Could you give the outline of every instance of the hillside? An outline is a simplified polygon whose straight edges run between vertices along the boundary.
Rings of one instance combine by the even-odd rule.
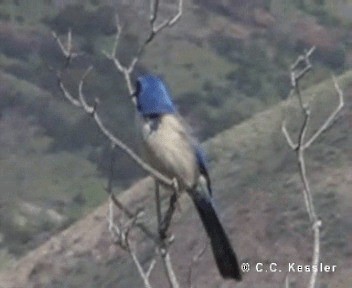
[[[216,203],[226,227],[242,261],[253,262],[276,262],[280,265],[285,265],[289,262],[309,263],[311,252],[311,235],[301,193],[301,184],[298,177],[293,152],[289,150],[281,133],[280,126],[287,103],[283,102],[253,117],[247,121],[222,132],[206,142],[204,146],[209,153],[211,175],[213,179]],[[107,204],[103,204],[93,212],[24,257],[12,268],[0,274],[0,288],[25,287],[127,287],[140,287],[140,281],[131,262],[123,251],[112,244],[106,222]],[[352,199],[350,194],[352,154],[352,138],[350,132],[352,115],[351,111],[352,72],[348,72],[337,79],[345,92],[346,106],[333,129],[329,130],[307,153],[308,172],[311,183],[317,211],[323,222],[322,245],[322,262],[338,265],[336,273],[320,275],[319,287],[350,288],[352,256],[351,234],[352,230]],[[186,196],[181,199],[181,210],[177,214],[172,229],[176,236],[171,252],[177,272],[182,280],[186,278],[190,256],[202,246],[202,227]],[[152,186],[151,179],[143,179],[119,195],[120,200],[130,207],[145,207],[149,226],[154,224]],[[316,125],[337,102],[330,79],[305,91],[305,95],[314,95],[312,124]],[[208,249],[194,275],[195,283],[199,287],[234,287],[232,282],[222,283]],[[286,273],[251,273],[245,275],[245,281],[235,287],[281,287]],[[153,252],[150,242],[138,235],[138,255],[145,261],[149,261]],[[153,273],[152,278],[157,287],[166,287],[165,279],[160,278],[160,264]],[[300,274],[291,274],[291,279],[300,288],[306,277]],[[290,109],[291,124],[297,120],[297,113]]]

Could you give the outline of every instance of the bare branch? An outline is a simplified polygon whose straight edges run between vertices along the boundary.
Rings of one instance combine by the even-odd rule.
[[[172,265],[169,252],[166,250],[167,251],[162,251],[161,255],[163,260],[164,267],[167,275],[167,278],[169,282],[171,288],[180,288],[180,286],[177,280],[177,278]]]
[[[120,72],[123,72],[124,71],[124,67],[116,56],[118,45],[121,35],[122,31],[122,27],[119,21],[119,17],[117,13],[115,16],[116,30],[115,40],[113,45],[112,50],[109,54],[105,51],[103,51],[103,53],[108,59],[113,60],[116,67]]]
[[[311,221],[315,221],[316,217],[316,215],[314,207],[312,201],[312,197],[310,187],[306,173],[306,168],[304,155],[303,150],[299,147],[303,147],[299,145],[298,150],[298,155],[299,171],[302,182],[304,187],[303,192],[306,207],[310,220]]]
[[[121,237],[122,233],[119,227],[119,226],[114,223],[114,214],[113,203],[110,198],[109,201],[109,212],[107,218],[108,224],[108,228],[111,235],[114,240],[115,243],[122,243]],[[123,245],[120,246],[124,249],[126,249],[127,248]]]
[[[307,104],[303,103],[303,98],[301,94],[300,81],[312,68],[309,58],[315,50],[314,46],[302,55],[300,55],[291,67],[291,84],[292,88],[290,94],[291,96],[294,92],[297,95],[299,103],[300,108],[304,118],[303,123],[299,132],[297,143],[298,144],[294,144],[290,135],[286,128],[286,120],[283,121],[282,127],[282,131],[291,149],[297,152],[297,156],[299,167],[300,175],[304,186],[303,193],[306,207],[309,217],[311,221],[316,217],[314,209],[312,202],[312,198],[307,177],[306,174],[306,170],[304,158],[304,147],[305,137],[308,127],[310,120],[310,110]],[[304,67],[297,70],[302,64]]]
[[[298,147],[298,145],[293,143],[293,141],[288,131],[287,130],[286,125],[286,121],[285,119],[282,123],[282,132],[284,135],[287,141],[287,142],[291,148],[292,150],[296,150]]]
[[[116,33],[115,40],[113,48],[111,55],[111,57],[114,57],[116,54],[118,46],[118,42],[119,42],[122,31],[122,26],[120,24],[119,17],[117,13],[115,16],[116,27],[117,31]]]
[[[304,103],[299,84],[300,80],[310,71],[312,67],[309,58],[316,48],[312,47],[309,51],[299,57],[291,67],[291,83],[292,87],[290,95],[294,91],[298,97],[299,105],[304,118],[300,128],[298,137],[297,144],[294,143],[286,128],[286,120],[283,121],[282,127],[282,131],[289,145],[297,154],[297,159],[299,167],[299,172],[301,180],[303,184],[303,193],[307,211],[309,215],[310,222],[312,223],[314,247],[313,250],[312,265],[318,265],[320,257],[320,228],[322,224],[321,220],[319,220],[316,214],[309,182],[307,176],[304,153],[306,148],[310,147],[313,142],[324,132],[331,126],[336,119],[337,115],[344,106],[343,93],[336,81],[335,77],[333,77],[334,86],[339,98],[339,103],[337,107],[325,121],[319,129],[313,134],[307,142],[305,139],[306,133],[309,126],[311,114],[309,104]],[[314,288],[317,277],[317,271],[313,271],[311,275],[308,288]],[[289,287],[288,275],[285,282],[285,286]],[[304,66],[301,70],[297,71],[297,69],[303,62]]]
[[[310,121],[310,110],[307,108],[302,108],[304,115],[304,120],[301,128],[299,133],[297,151],[296,149],[299,167],[299,171],[302,182],[304,187],[303,192],[306,207],[310,220],[314,222],[316,218],[316,215],[313,203],[310,187],[306,173],[306,169],[304,153],[305,149],[304,148],[304,144],[306,132]]]
[[[164,28],[173,26],[180,18],[182,16],[183,4],[183,0],[179,0],[178,9],[177,14],[176,14],[172,17],[170,19],[166,20],[159,25],[158,26],[154,26],[154,33],[157,33],[164,29]]]
[[[137,63],[139,62],[140,58],[148,44],[155,38],[155,36],[167,27],[171,27],[179,20],[182,15],[183,5],[183,0],[178,0],[178,9],[176,14],[163,22],[157,26],[155,24],[158,17],[159,7],[159,0],[150,0],[150,17],[149,15],[150,23],[150,30],[149,34],[146,39],[141,45],[138,49],[136,55],[132,59],[129,65],[123,65],[116,55],[118,46],[118,42],[120,38],[122,29],[117,16],[116,17],[116,24],[117,30],[113,47],[111,53],[107,53],[105,50],[103,53],[108,59],[112,60],[116,67],[118,71],[122,73],[125,79],[128,90],[130,95],[132,95],[134,91],[131,78],[131,75],[133,72]]]
[[[66,60],[65,63],[64,68],[67,68],[70,64],[73,59],[79,56],[84,53],[76,53],[72,51],[72,32],[70,28],[67,35],[66,48],[65,46],[62,42],[57,34],[53,31],[52,30],[52,34],[55,40],[56,40],[61,51]]]
[[[153,259],[150,264],[148,269],[146,273],[146,276],[149,278],[151,274],[151,273],[153,270],[156,264],[156,260],[154,259]]]
[[[158,251],[160,252],[161,256],[169,283],[171,288],[178,288],[180,287],[173,269],[168,249],[170,244],[173,240],[173,236],[167,239],[166,235],[171,222],[172,217],[174,213],[176,204],[178,197],[178,190],[177,181],[175,181],[174,189],[175,189],[170,199],[170,203],[167,211],[165,214],[164,218],[162,218],[160,193],[160,185],[156,180],[155,184],[156,204],[159,237],[162,243],[158,247]]]
[[[127,239],[132,229],[136,227],[137,221],[141,219],[145,214],[144,209],[140,208],[141,209],[138,209],[134,216],[128,221],[127,220],[124,225],[125,227],[125,231],[126,237]]]
[[[107,184],[106,191],[109,195],[109,221],[108,219],[109,227],[109,231],[113,230],[112,229],[112,225],[114,217],[113,212],[113,205],[114,205],[120,209],[123,213],[125,215],[130,219],[132,219],[136,213],[131,211],[124,205],[120,202],[118,198],[114,195],[112,185],[112,183],[114,175],[115,153],[114,154],[115,145],[112,145],[111,150],[110,164],[109,171],[108,183]],[[155,234],[143,224],[141,223],[135,223],[138,228],[149,238],[157,245],[159,245],[160,241],[158,235]]]
[[[304,148],[308,148],[314,141],[332,125],[337,118],[337,115],[344,106],[344,101],[343,92],[339,86],[335,77],[334,75],[333,77],[332,77],[335,89],[337,93],[339,99],[339,103],[337,107],[336,108],[326,120],[320,128],[313,134],[309,140],[305,143]]]
[[[178,22],[181,17],[183,12],[182,13],[183,9],[183,0],[180,0],[178,6],[178,11],[176,15],[169,21],[168,26],[170,27],[176,24],[176,22]]]
[[[78,56],[78,53],[73,53],[72,50],[72,34],[70,29],[68,32],[67,39],[67,43],[65,48],[65,46],[60,39],[57,34],[53,31],[52,30],[52,34],[54,38],[58,44],[59,48],[66,60],[65,62],[64,69],[66,69],[69,65],[71,61],[74,57]],[[62,72],[58,71],[56,74],[58,85],[65,98],[73,105],[77,107],[81,107],[82,106],[80,102],[81,101],[76,100],[68,91],[64,85],[62,79]],[[51,71],[53,68],[49,67]]]
[[[135,265],[136,266],[139,273],[142,278],[144,285],[145,288],[152,288],[152,287],[149,280],[149,275],[147,275],[144,271],[144,270],[137,257],[134,251],[131,250],[130,252],[131,258],[132,258]]]
[[[79,100],[75,99],[69,92],[64,85],[62,81],[61,74],[62,73],[57,73],[57,77],[58,85],[65,98],[74,106],[78,107],[82,107],[82,106]]]
[[[312,66],[310,61],[310,57],[315,50],[315,46],[311,48],[302,55],[300,55],[291,67],[291,83],[292,89],[296,92],[302,112],[306,112],[306,108],[304,104],[303,105],[303,101],[299,85],[300,80],[312,69]],[[297,71],[297,70],[301,64],[305,65],[302,69]]]
[[[153,26],[155,21],[156,21],[158,12],[159,4],[159,0],[150,0],[150,20],[151,26]]]
[[[119,245],[123,249],[128,252],[132,259],[137,269],[137,270],[143,281],[145,288],[152,288],[152,286],[149,279],[152,271],[156,264],[155,259],[152,260],[147,271],[145,272],[136,254],[135,248],[131,246],[130,239],[130,232],[133,228],[137,226],[136,224],[138,220],[143,214],[142,212],[135,213],[137,214],[122,226],[125,227],[120,227],[114,223],[113,207],[113,203],[114,202],[110,201],[109,206],[109,217],[108,215],[109,230],[115,243]]]
[[[68,46],[67,49],[60,39],[57,34],[53,31],[52,30],[52,34],[54,38],[57,42],[59,46],[59,47],[63,54],[66,58],[71,57],[71,50],[70,52],[69,47],[72,47],[70,42],[66,45]],[[68,41],[66,42],[69,42],[72,36],[71,35],[71,30],[68,31],[68,35],[67,37]]]
[[[163,21],[162,23],[157,26],[155,24],[156,18],[157,20],[157,16],[159,5],[159,1],[157,0],[151,0],[151,8],[152,8],[150,12],[150,32],[148,36],[144,42],[139,48],[137,53],[135,57],[133,58],[129,67],[130,72],[132,72],[135,66],[136,65],[148,44],[151,43],[155,36],[167,27],[170,27],[174,25],[181,18],[183,9],[183,0],[179,0],[178,3],[178,9],[176,14],[172,17]]]
[[[132,69],[130,69],[126,66],[123,65],[116,55],[117,53],[118,44],[121,36],[122,31],[122,27],[119,21],[119,18],[117,13],[115,17],[116,27],[116,31],[115,40],[112,49],[113,50],[109,53],[105,51],[102,51],[105,56],[109,59],[113,61],[114,64],[118,71],[122,73],[125,79],[128,90],[130,95],[134,94],[133,93],[133,90],[131,78]]]
[[[96,109],[96,105],[92,106],[89,106],[85,99],[85,97],[83,93],[83,88],[84,82],[86,78],[92,70],[93,68],[93,66],[91,66],[87,68],[81,79],[79,83],[79,98],[82,106],[86,113],[94,115],[93,114],[95,113]]]
[[[109,226],[109,230],[115,243],[116,243],[122,248],[126,250],[130,250],[129,236],[131,231],[136,227],[138,226],[137,222],[144,214],[145,213],[141,210],[137,211],[133,217],[129,217],[127,221],[125,221],[119,225],[116,224],[114,220],[114,211],[113,206],[114,208],[114,202],[113,202],[110,197],[109,206],[109,211],[107,219],[108,221]]]
[[[138,226],[145,234],[152,238],[157,245],[159,251],[162,257],[163,262],[165,267],[168,279],[172,288],[178,288],[179,286],[174,272],[172,266],[170,258],[167,250],[168,246],[164,238],[157,237],[152,234],[144,225],[136,223],[136,219],[128,209],[121,204],[110,190],[110,200],[109,211],[110,211],[108,220],[109,224],[109,230],[115,240],[121,247],[129,252],[132,259],[143,281],[145,287],[152,287],[149,280],[151,273],[154,268],[156,263],[155,259],[152,260],[147,271],[145,272],[142,267],[134,251],[129,243],[129,232],[134,226]],[[112,203],[115,203],[115,206],[119,207],[132,220],[131,224],[129,226],[130,228],[124,234],[113,222],[113,207]],[[160,226],[161,220],[160,196],[157,192],[156,198],[158,221],[158,226]],[[111,189],[110,179],[107,187]],[[159,185],[156,181],[156,187],[159,187]],[[159,192],[159,188],[156,188],[156,191]],[[111,169],[113,169],[113,165],[111,165]],[[113,174],[111,171],[111,178]]]
[[[160,188],[160,184],[156,179],[155,182],[155,190],[157,222],[158,224],[159,237],[162,239],[166,239],[166,235],[170,225],[174,213],[176,209],[176,206],[180,193],[177,181],[176,179],[173,179],[173,185],[172,183],[173,192],[171,195],[169,205],[167,210],[163,218],[162,216],[161,207]]]
[[[314,241],[313,256],[312,265],[316,265],[311,267],[317,267],[319,263],[320,257],[320,228],[322,224],[323,223],[319,220],[316,220],[313,224]],[[315,288],[315,285],[317,277],[318,271],[315,271],[314,268],[310,279],[308,288]]]
[[[160,228],[162,220],[161,211],[161,206],[160,189],[160,185],[158,181],[156,179],[155,182],[155,197],[156,207],[157,223],[159,231],[159,235],[160,233]]]
[[[300,55],[297,59],[291,66],[291,84],[294,88],[295,87],[299,80],[302,78],[311,70],[312,66],[310,62],[310,56],[312,55],[316,48],[317,47],[313,46],[307,51],[302,55]],[[297,72],[296,74],[295,70],[302,64],[304,64],[304,68]]]
[[[178,199],[180,195],[180,191],[175,188],[170,198],[169,205],[169,206],[163,218],[159,219],[162,221],[159,224],[159,234],[161,238],[161,239],[165,239],[167,235],[167,231],[168,231],[171,224],[171,222],[172,218],[177,206],[176,206]]]
[[[124,205],[120,202],[116,196],[112,193],[110,197],[110,201],[112,201],[116,207],[117,207],[123,211],[126,216],[130,218],[132,218],[135,213],[134,213],[131,211]],[[158,245],[159,245],[160,241],[158,236],[149,230],[146,226],[141,223],[137,223],[136,226],[147,236],[151,239]]]

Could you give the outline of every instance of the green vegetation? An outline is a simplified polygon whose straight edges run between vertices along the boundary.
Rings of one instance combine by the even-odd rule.
[[[105,198],[103,187],[103,182],[93,164],[84,159],[83,155],[66,152],[54,152],[50,150],[52,139],[44,135],[42,130],[38,128],[33,120],[20,114],[19,110],[3,110],[0,128],[1,138],[0,165],[0,179],[1,187],[0,202],[2,206],[0,213],[0,229],[3,239],[3,243],[7,243],[6,248],[11,254],[20,255],[25,251],[34,247],[37,242],[46,238],[45,234],[55,231],[68,225],[93,208]]]

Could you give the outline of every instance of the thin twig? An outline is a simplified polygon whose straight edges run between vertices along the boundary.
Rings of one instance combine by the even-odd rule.
[[[109,59],[112,60],[116,67],[118,71],[122,73],[125,79],[128,90],[130,97],[134,92],[131,76],[134,70],[136,65],[139,61],[141,56],[145,50],[147,46],[151,43],[155,36],[167,27],[171,27],[181,18],[183,9],[183,0],[178,0],[178,9],[176,14],[163,22],[160,25],[156,26],[156,21],[158,16],[159,6],[159,0],[150,0],[150,30],[149,34],[146,39],[139,47],[136,54],[132,59],[128,65],[123,65],[117,55],[118,42],[119,42],[122,31],[122,27],[119,22],[118,16],[116,16],[116,24],[117,30],[113,47],[112,51],[109,53],[103,50],[103,54]]]
[[[134,263],[138,270],[139,274],[140,275],[141,275],[144,285],[145,288],[152,288],[152,287],[149,280],[149,275],[146,274],[143,269],[142,266],[139,261],[135,253],[131,249],[130,254],[132,259]]]
[[[159,0],[151,0],[150,3],[150,20],[151,26],[153,26],[155,21],[156,21],[158,12],[159,4]]]
[[[168,231],[171,224],[171,222],[172,218],[177,206],[177,202],[180,195],[178,188],[178,185],[176,180],[174,180],[175,186],[173,187],[174,189],[172,194],[170,197],[169,205],[167,210],[163,218],[160,219],[159,228],[159,234],[161,238],[161,239],[165,239],[167,235],[167,231]]]
[[[65,60],[63,68],[66,69],[70,65],[72,60],[77,57],[84,53],[77,53],[72,51],[73,48],[72,43],[72,33],[71,29],[69,29],[67,37],[66,46],[64,45],[56,33],[53,30],[52,34],[54,38],[57,42],[61,51],[62,51],[63,55],[65,58]]]
[[[162,251],[161,255],[163,260],[164,267],[166,272],[168,281],[169,281],[170,287],[175,288],[180,288],[180,286],[177,280],[177,278],[173,268],[169,252],[167,251],[169,250],[164,250],[166,251]]]
[[[131,218],[129,222],[124,223],[124,227],[120,227],[114,223],[113,207],[113,203],[114,202],[110,201],[109,206],[109,217],[108,215],[109,230],[116,244],[117,244],[123,249],[128,252],[132,259],[138,271],[138,272],[142,279],[145,288],[152,288],[152,286],[149,279],[152,271],[154,269],[156,262],[153,258],[146,272],[145,270],[144,270],[141,263],[138,258],[134,246],[133,248],[130,242],[130,232],[137,226],[137,222],[139,218],[143,216],[143,212],[141,211],[136,213],[133,218]]]
[[[116,28],[117,30],[113,47],[110,57],[112,58],[116,55],[117,51],[118,45],[122,31],[122,27],[120,23],[118,14],[116,14],[115,17]],[[115,58],[117,62],[118,63],[115,63],[120,71],[122,71],[123,70],[122,65],[117,58]]]
[[[112,193],[110,196],[110,201],[117,207],[128,217],[131,219],[135,214],[133,212],[120,202],[118,198]],[[146,226],[141,223],[137,223],[136,226],[147,236],[151,239],[158,245],[160,244],[160,241],[158,235],[155,234],[149,230]]]
[[[113,207],[114,206],[110,205],[110,214],[108,219],[109,223],[109,231],[111,232],[112,236],[115,240],[118,245],[129,253],[143,281],[145,288],[153,288],[149,280],[151,273],[155,266],[155,259],[152,260],[147,271],[145,272],[140,261],[139,260],[136,254],[135,248],[131,246],[129,234],[131,230],[136,227],[136,223],[141,216],[141,213],[137,213],[134,218],[130,220],[130,222],[125,223],[125,228],[123,229],[119,227],[114,223],[113,219]]]
[[[146,273],[147,277],[149,278],[156,264],[156,260],[154,259],[153,259],[150,264],[148,269]]]
[[[58,72],[57,74],[58,84],[61,91],[66,99],[74,106],[78,107],[82,107],[82,106],[79,100],[75,99],[68,91],[65,87],[62,81],[61,76]]]
[[[307,148],[323,133],[332,125],[337,118],[337,115],[344,106],[344,101],[343,92],[339,86],[338,84],[335,76],[332,76],[334,86],[338,96],[339,102],[338,106],[336,108],[326,120],[323,124],[311,137],[305,144],[304,146],[305,150]]]
[[[168,19],[164,20],[161,24],[157,25],[155,23],[157,18],[157,14],[159,7],[159,1],[157,0],[151,0],[151,8],[153,8],[154,9],[149,12],[151,12],[150,31],[148,36],[141,46],[140,46],[136,55],[131,62],[130,67],[130,69],[134,69],[135,66],[146,47],[155,37],[155,36],[167,27],[171,27],[172,26],[181,18],[183,9],[183,0],[179,0],[178,3],[178,9],[176,14]]]
[[[293,143],[293,141],[288,131],[287,132],[286,123],[285,119],[282,123],[282,132],[284,135],[291,149],[295,151],[298,147],[298,145]]]

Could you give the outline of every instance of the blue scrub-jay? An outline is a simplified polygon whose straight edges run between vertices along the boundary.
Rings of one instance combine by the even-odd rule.
[[[233,250],[212,203],[211,193],[211,185],[204,155],[199,145],[187,130],[178,113],[170,97],[170,93],[161,79],[153,75],[142,76],[137,79],[135,96],[137,112],[137,122],[141,136],[142,148],[145,159],[151,166],[172,179],[176,179],[179,186],[180,191],[187,191],[192,199],[207,233],[210,239],[213,252],[219,271],[224,278],[233,278],[241,281],[241,275],[239,266],[236,255]]]

